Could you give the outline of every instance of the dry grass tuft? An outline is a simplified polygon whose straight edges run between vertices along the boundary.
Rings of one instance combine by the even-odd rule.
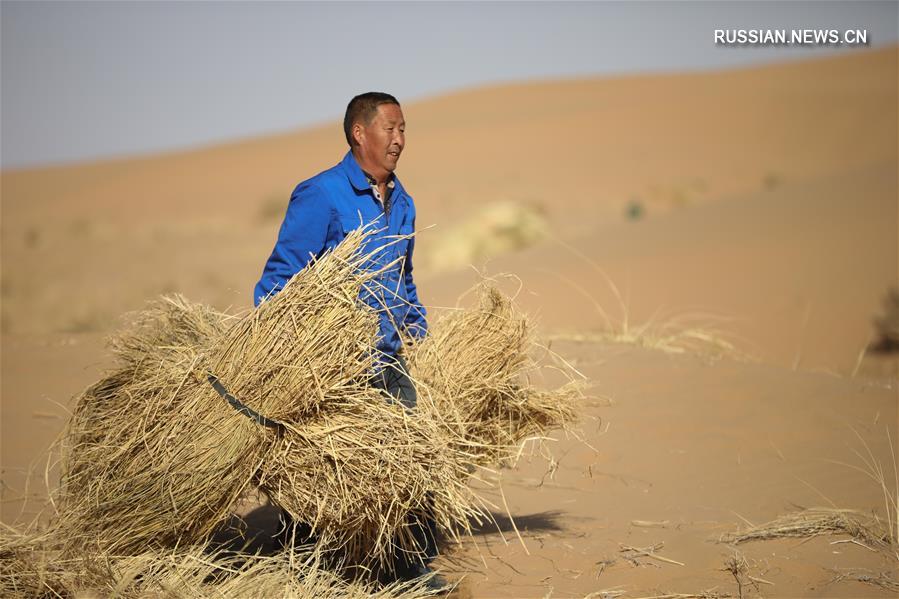
[[[851,570],[849,571],[839,572],[830,583],[839,582],[845,580],[851,580],[878,587],[882,589],[896,593],[899,593],[899,582],[891,574],[884,572],[879,572],[873,573],[869,571]]]
[[[860,443],[862,449],[851,448],[861,464],[859,465],[837,463],[861,472],[873,481],[881,492],[886,523],[885,524],[875,515],[878,528],[885,528],[889,543],[897,552],[896,556],[899,561],[899,472],[892,437],[888,426],[885,431],[890,453],[891,466],[884,466],[883,462],[876,457],[868,444],[856,429],[851,429]]]
[[[858,511],[830,508],[811,508],[785,515],[765,524],[749,527],[738,533],[727,534],[719,538],[721,542],[737,544],[752,541],[782,538],[808,538],[823,535],[847,535],[869,547],[879,549],[889,549],[891,545],[890,531],[877,518]]]
[[[546,272],[571,288],[591,304],[600,320],[599,330],[573,333],[565,332],[556,333],[550,338],[570,341],[608,343],[631,345],[676,354],[688,353],[714,357],[728,357],[745,359],[749,356],[738,349],[722,331],[722,326],[727,319],[708,313],[684,313],[664,317],[658,312],[643,323],[634,323],[627,301],[609,275],[593,260],[574,247],[556,238],[556,242],[591,268],[606,285],[617,303],[617,317],[608,310],[579,283],[555,272]]]
[[[761,584],[774,586],[774,583],[751,575],[749,563],[743,554],[735,550],[733,554],[725,561],[722,571],[730,573],[733,577],[737,586],[738,598],[743,599],[745,589],[752,587],[757,594],[759,593]]]
[[[708,324],[714,318],[709,315],[682,315],[665,320],[654,318],[637,325],[628,324],[625,320],[602,331],[593,333],[559,333],[552,335],[553,339],[581,342],[592,342],[630,345],[675,354],[694,354],[717,357],[728,356],[743,358],[743,354],[716,329]]]
[[[502,200],[486,204],[475,214],[429,239],[426,251],[421,254],[420,262],[430,272],[458,269],[481,262],[504,253],[532,246],[546,237],[549,230],[544,209],[537,203]]]
[[[893,448],[892,435],[887,427],[886,434],[892,463],[891,467],[885,467],[881,460],[877,458],[866,441],[855,429],[851,429],[860,443],[862,449],[851,448],[861,464],[856,465],[839,462],[834,463],[856,470],[870,478],[881,492],[883,501],[883,515],[874,511],[867,513],[855,510],[833,508],[816,508],[806,509],[782,516],[768,523],[758,526],[752,526],[740,532],[727,534],[721,537],[719,541],[737,544],[750,541],[790,537],[808,538],[821,535],[849,535],[849,542],[861,545],[875,551],[880,551],[899,560],[899,480],[896,458]]]
[[[733,597],[731,594],[718,592],[713,590],[703,591],[697,593],[667,593],[658,595],[639,597],[634,599],[728,599]]]

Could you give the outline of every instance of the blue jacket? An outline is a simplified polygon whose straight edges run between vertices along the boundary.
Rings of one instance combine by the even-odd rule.
[[[374,252],[371,267],[375,269],[401,257],[392,267],[386,269],[359,297],[379,312],[380,323],[377,350],[394,357],[402,346],[399,330],[404,329],[413,337],[422,337],[427,331],[426,312],[420,303],[412,276],[412,258],[414,239],[397,240],[396,235],[409,235],[415,231],[415,208],[411,197],[395,177],[388,219],[366,176],[350,151],[339,164],[299,184],[292,193],[277,241],[254,291],[254,305],[277,292],[295,274],[304,268],[313,257],[318,257],[341,242],[347,234],[365,224],[374,222],[376,230],[368,239],[363,249],[365,253]]]

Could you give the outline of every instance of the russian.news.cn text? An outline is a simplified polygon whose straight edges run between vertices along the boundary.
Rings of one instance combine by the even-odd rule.
[[[847,45],[865,46],[869,44],[868,29],[848,29],[844,30],[832,29],[714,29],[714,44],[719,45],[733,46],[752,45],[762,46],[819,45],[828,45],[832,46]]]

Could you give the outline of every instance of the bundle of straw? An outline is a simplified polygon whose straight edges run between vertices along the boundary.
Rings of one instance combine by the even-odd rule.
[[[575,418],[574,404],[582,395],[582,385],[569,367],[564,370],[570,382],[554,391],[538,391],[529,384],[528,375],[538,367],[533,357],[537,347],[528,318],[515,307],[513,301],[488,279],[473,288],[479,299],[478,308],[451,311],[431,326],[428,338],[413,346],[409,361],[423,391],[431,397],[435,419],[440,421],[452,431],[456,450],[481,465],[510,460],[523,440],[533,435],[543,436],[552,429],[569,425]]]
[[[468,530],[470,520],[480,518],[479,501],[467,485],[467,458],[452,451],[444,434],[428,419],[386,402],[382,394],[369,389],[366,395],[343,400],[301,430],[286,432],[278,448],[261,468],[260,485],[274,501],[299,521],[310,524],[317,535],[319,546],[338,550],[348,561],[370,567],[392,569],[394,557],[399,554],[419,555],[425,547],[418,546],[422,539],[412,534],[412,527],[423,526],[427,518],[436,516],[438,528],[447,536],[457,537],[460,530]]]
[[[229,328],[224,318],[201,306],[174,299],[158,305],[138,320],[137,327],[114,342],[122,366],[80,396],[63,440],[62,515],[68,530],[77,532],[72,543],[97,543],[103,550],[132,553],[152,545],[167,546],[204,540],[227,515],[230,504],[252,483],[264,461],[279,443],[278,431],[260,425],[228,405],[205,379],[209,373],[216,375],[232,394],[264,416],[286,422],[301,422],[330,397],[352,394],[354,382],[370,370],[373,358],[370,349],[377,327],[377,316],[357,301],[362,284],[374,274],[360,268],[363,259],[358,250],[365,235],[361,232],[294,277],[279,294]]]
[[[14,533],[0,538],[0,596],[10,599],[118,597],[124,599],[163,597],[171,599],[231,598],[235,599],[285,597],[296,599],[417,599],[427,596],[423,581],[392,584],[380,589],[358,582],[347,582],[324,567],[319,553],[302,549],[269,556],[218,553],[204,545],[168,550],[146,551],[128,556],[97,553],[61,558],[59,546],[45,536]]]
[[[219,402],[215,393],[199,376],[199,364],[206,349],[225,328],[225,316],[178,296],[160,301],[138,316],[132,328],[112,340],[111,345],[119,360],[119,367],[89,388],[76,401],[73,414],[60,442],[63,458],[59,496],[61,525],[72,547],[97,544],[103,551],[126,552],[140,551],[151,545],[172,546],[182,539],[199,540],[209,534],[247,484],[266,441],[253,424]]]
[[[367,234],[360,231],[289,281],[283,290],[229,327],[224,316],[179,298],[164,300],[139,318],[136,327],[113,343],[122,365],[80,397],[63,443],[64,455],[60,520],[73,552],[94,544],[102,551],[131,554],[149,547],[166,547],[203,541],[228,515],[229,507],[250,485],[257,484],[297,521],[311,524],[323,547],[342,550],[352,562],[389,564],[396,551],[419,552],[408,527],[432,509],[440,510],[439,524],[452,535],[478,513],[475,497],[465,484],[466,462],[446,449],[447,443],[426,418],[410,417],[367,384],[374,365],[378,315],[359,300],[361,290],[378,275],[364,266],[369,258],[358,251]],[[280,426],[267,428],[230,407],[205,379],[213,373],[233,396]]]
[[[65,558],[88,551],[125,555],[201,543],[226,519],[237,497],[256,484],[297,522],[311,524],[321,549],[339,550],[348,563],[389,567],[397,553],[415,554],[421,551],[411,529],[432,517],[441,532],[455,538],[483,514],[481,500],[467,487],[468,477],[477,465],[508,458],[522,439],[571,422],[580,388],[572,384],[553,392],[534,391],[527,381],[534,344],[526,318],[493,285],[482,286],[480,308],[455,312],[434,324],[430,337],[413,348],[408,358],[418,379],[419,409],[410,414],[367,384],[376,362],[377,313],[359,298],[376,287],[379,271],[371,269],[372,256],[362,253],[370,228],[350,234],[340,245],[293,277],[280,292],[240,319],[178,297],[164,299],[139,316],[131,330],[112,340],[120,366],[82,394],[62,440],[63,458],[58,534],[65,536]],[[209,383],[212,374],[235,398],[268,420],[262,424],[229,405]]]

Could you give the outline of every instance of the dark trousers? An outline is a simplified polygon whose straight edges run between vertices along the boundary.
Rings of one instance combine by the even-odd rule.
[[[397,401],[408,410],[414,409],[417,404],[417,395],[413,384],[409,377],[407,364],[402,356],[391,357],[381,372],[371,377],[369,381],[370,386],[381,390],[386,393],[390,401]]]
[[[402,356],[397,356],[389,361],[380,373],[372,377],[369,384],[373,387],[382,390],[388,397],[389,401],[397,401],[409,411],[413,411],[417,404],[417,396],[415,388],[409,377],[407,364]],[[436,534],[436,526],[431,512],[432,508],[428,500],[428,513],[425,517],[414,518],[410,516],[409,525],[411,531],[423,555],[419,558],[398,556],[394,566],[398,574],[402,576],[415,571],[416,563],[428,563],[437,555]]]

